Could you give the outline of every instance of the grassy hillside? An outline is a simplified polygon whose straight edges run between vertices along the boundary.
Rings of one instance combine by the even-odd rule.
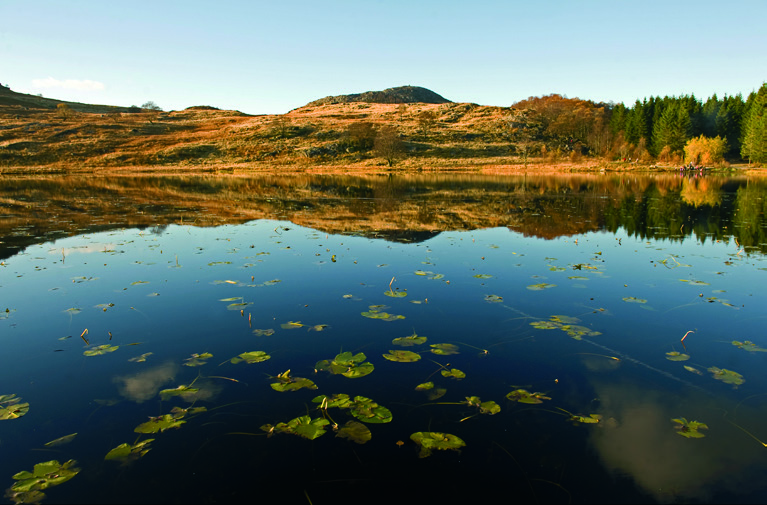
[[[601,160],[583,158],[579,153],[548,152],[545,157],[526,159],[524,145],[537,130],[526,123],[524,112],[509,108],[450,102],[430,90],[410,86],[374,92],[321,99],[282,115],[251,116],[238,112],[203,106],[168,112],[143,110],[131,113],[125,108],[64,102],[0,89],[0,171],[11,172],[92,171],[96,170],[213,171],[221,170],[330,171],[449,170],[485,171],[519,169],[530,163],[542,166],[560,165],[597,168],[606,166]],[[397,151],[389,160],[376,145],[376,135],[388,128],[393,133]],[[520,131],[533,132],[524,137],[514,133]],[[61,103],[67,103],[64,111],[57,105]]]

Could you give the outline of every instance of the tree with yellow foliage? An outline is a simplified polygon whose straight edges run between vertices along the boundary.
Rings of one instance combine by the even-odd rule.
[[[692,163],[696,165],[701,164],[705,166],[720,164],[724,161],[724,156],[728,148],[726,139],[717,136],[713,138],[708,138],[703,135],[690,139],[686,144],[684,148],[685,156],[685,162]]]

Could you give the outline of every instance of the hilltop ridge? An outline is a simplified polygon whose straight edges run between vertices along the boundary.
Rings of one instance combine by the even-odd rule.
[[[358,102],[367,103],[392,104],[403,104],[417,103],[438,104],[451,103],[453,102],[432,91],[423,87],[407,85],[398,87],[388,88],[382,91],[369,91],[360,93],[332,96],[328,96],[308,103],[307,106],[318,106]]]

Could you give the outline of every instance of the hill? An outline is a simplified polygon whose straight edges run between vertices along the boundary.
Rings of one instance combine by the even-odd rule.
[[[362,93],[333,96],[329,96],[309,103],[307,106],[316,106],[357,102],[368,103],[393,104],[401,104],[422,103],[435,104],[452,103],[451,101],[428,89],[416,86],[400,86],[386,89],[382,91],[369,91]]]
[[[99,105],[79,103],[47,98],[40,96],[14,92],[10,88],[0,85],[0,106],[15,106],[23,108],[44,109],[56,110],[59,104],[65,104],[74,111],[90,113],[131,112],[131,108],[107,105]]]

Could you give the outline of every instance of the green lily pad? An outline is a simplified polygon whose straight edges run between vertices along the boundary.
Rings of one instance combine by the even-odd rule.
[[[361,315],[366,318],[375,319],[386,321],[393,321],[401,319],[405,319],[405,316],[399,315],[394,315],[380,310],[381,306],[374,305],[369,307],[369,311],[362,312]]]
[[[372,435],[369,428],[363,424],[355,421],[350,420],[341,428],[336,436],[337,437],[345,438],[358,444],[364,444],[372,438]]]
[[[125,465],[139,459],[148,453],[151,449],[149,446],[155,439],[147,439],[132,445],[124,443],[110,450],[105,457],[104,460],[118,461]]]
[[[486,274],[477,274],[472,277],[479,279],[489,279],[493,277],[492,275]]]
[[[107,344],[103,344],[105,345],[100,345],[87,350],[82,353],[86,356],[95,356],[113,352],[117,350],[120,346],[114,346]]]
[[[565,332],[575,340],[581,340],[583,336],[596,336],[601,334],[601,332],[595,331],[587,327],[574,324],[581,321],[578,318],[564,315],[553,315],[546,321],[535,321],[528,324],[538,329],[548,330],[553,329],[559,329]]]
[[[752,342],[748,340],[744,342],[736,341],[732,341],[732,345],[749,352],[767,352],[767,349],[758,346]]]
[[[63,445],[71,442],[77,435],[77,433],[71,433],[73,434],[66,435],[50,441],[44,444],[47,447],[51,447]]]
[[[521,403],[532,404],[538,404],[543,403],[543,400],[550,400],[551,398],[546,396],[542,393],[538,392],[531,393],[523,389],[518,389],[511,392],[506,395],[507,399]]]
[[[690,357],[689,355],[677,352],[677,351],[666,352],[666,359],[670,360],[671,361],[685,361],[689,359]]]
[[[149,352],[129,359],[128,361],[133,362],[145,362],[147,357],[153,354],[152,352]]]
[[[308,331],[323,331],[330,326],[326,324],[317,324],[319,325],[315,325],[308,328]]]
[[[403,298],[407,296],[407,292],[406,291],[402,291],[396,290],[397,291],[389,290],[384,292],[384,295],[389,297],[396,298]]]
[[[560,323],[564,325],[572,325],[581,321],[577,318],[572,316],[560,315],[552,315],[549,319],[553,322]]]
[[[710,284],[708,283],[703,281],[684,279],[678,279],[682,282],[689,283],[690,285],[701,286],[706,286]]]
[[[196,354],[191,354],[191,357],[186,359],[183,365],[192,367],[205,365],[208,359],[212,358],[214,356],[210,353],[206,352],[200,354],[194,353]]]
[[[626,302],[631,303],[646,304],[648,300],[634,297],[623,297],[622,300]]]
[[[442,397],[448,392],[445,388],[434,387],[436,388],[431,389],[426,392],[426,395],[429,401],[433,401]]]
[[[389,410],[370,399],[362,396],[356,396],[353,401],[349,406],[351,414],[357,419],[366,423],[386,423],[391,422],[393,416]]]
[[[281,392],[301,390],[302,388],[313,389],[317,389],[317,386],[309,379],[298,377],[290,377],[290,370],[286,371],[276,377],[278,381],[269,385],[276,391]]]
[[[272,329],[253,329],[252,333],[257,336],[270,336],[274,334],[276,332]]]
[[[464,441],[455,435],[437,432],[415,432],[410,437],[411,440],[421,447],[419,457],[422,458],[430,456],[433,450],[454,450],[458,451],[460,447],[464,447],[466,445]]]
[[[312,420],[310,416],[306,415],[291,420],[286,423],[279,423],[274,426],[267,424],[260,427],[261,430],[265,431],[270,435],[274,433],[284,433],[296,435],[312,440],[318,438],[326,433],[325,427],[331,422],[324,418],[317,418]]]
[[[598,414],[591,414],[587,417],[573,414],[571,414],[569,420],[576,423],[591,424],[596,424],[600,422],[602,418],[602,416]]]
[[[492,303],[499,303],[503,301],[503,299],[500,295],[490,294],[485,296],[485,301]]]
[[[466,397],[467,403],[470,406],[478,408],[481,414],[485,414],[494,415],[500,412],[501,408],[496,402],[492,401],[481,402],[480,397],[474,396]]]
[[[601,334],[601,332],[591,330],[591,329],[583,326],[575,325],[571,325],[562,325],[560,329],[565,332],[575,340],[581,340],[583,336],[596,336]]]
[[[427,337],[418,335],[414,333],[414,334],[409,336],[403,337],[399,337],[392,340],[392,344],[401,346],[405,347],[409,347],[417,345],[421,345],[427,341]]]
[[[709,429],[706,424],[696,421],[688,421],[684,418],[678,418],[671,421],[678,423],[680,426],[674,426],[677,430],[678,434],[687,438],[702,438],[706,436],[698,431],[701,429]]]
[[[134,432],[141,433],[152,433],[163,432],[168,429],[177,429],[187,421],[175,418],[172,414],[165,414],[165,415],[154,417],[150,417],[150,420],[137,426],[134,430]]]
[[[350,352],[344,352],[339,354],[332,360],[321,360],[316,363],[315,369],[329,372],[332,374],[339,374],[349,378],[357,378],[365,376],[369,374],[374,370],[374,366],[368,362],[364,362],[367,356],[363,353],[358,353],[354,355]]]
[[[420,355],[416,353],[411,351],[397,350],[390,350],[388,354],[383,354],[383,357],[390,361],[401,362],[413,362],[417,361],[421,359]]]
[[[716,367],[711,367],[706,369],[713,374],[713,378],[735,386],[736,387],[744,383],[745,381],[742,375],[736,372],[730,370],[724,369],[720,369]]]
[[[539,284],[528,285],[526,288],[529,290],[542,290],[552,288],[557,286],[555,284],[543,283],[537,283]]]
[[[430,381],[425,383],[420,384],[415,387],[415,390],[422,391],[430,390],[434,388],[435,384],[434,383]]]
[[[164,389],[159,392],[160,396],[163,401],[166,401],[174,396],[180,396],[186,401],[192,401],[195,395],[199,392],[199,388],[192,388],[190,383],[189,387],[188,385],[179,385],[178,387],[171,389]]]
[[[304,324],[303,324],[299,321],[293,322],[295,321],[289,321],[289,322],[281,324],[281,328],[286,329],[296,329],[305,326]]]
[[[78,463],[71,459],[62,464],[55,460],[53,460],[36,464],[32,472],[24,471],[15,474],[12,478],[17,481],[11,486],[9,494],[38,492],[51,487],[59,485],[69,480],[79,473],[81,469],[74,466]],[[29,503],[29,501],[19,501],[18,498],[30,498],[22,495],[21,497],[12,497],[16,503]]]
[[[684,369],[685,369],[690,372],[699,375],[703,375],[703,372],[691,366],[685,365],[684,364]]]
[[[550,321],[536,321],[529,323],[532,326],[537,329],[549,330],[552,329],[559,329],[563,326],[561,324]]]
[[[263,351],[251,351],[242,353],[235,357],[230,360],[231,363],[236,364],[243,362],[250,364],[262,362],[270,359],[272,357]]]
[[[10,394],[8,395],[0,395],[0,420],[6,420],[15,419],[24,416],[29,410],[29,403],[19,403],[21,399],[14,394]]]
[[[351,398],[346,394],[335,394],[329,397],[325,395],[320,395],[314,398],[312,402],[316,403],[320,403],[320,408],[326,409],[329,408],[348,408],[352,402]]]
[[[460,348],[456,345],[447,343],[442,343],[438,344],[433,344],[429,346],[432,347],[431,352],[435,354],[442,355],[448,355],[459,354],[458,349]]]
[[[459,380],[465,378],[466,374],[463,372],[457,369],[454,368],[450,370],[442,370],[441,373],[444,377],[449,378],[451,377]]]

